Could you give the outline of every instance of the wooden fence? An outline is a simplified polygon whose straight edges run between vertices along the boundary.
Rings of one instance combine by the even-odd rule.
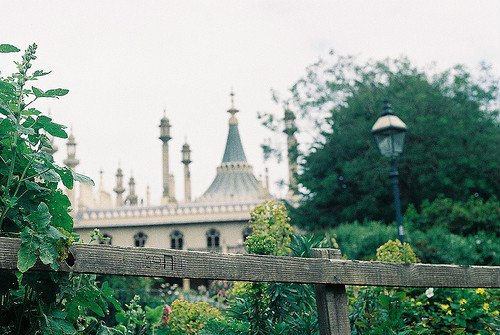
[[[225,254],[163,249],[117,247],[104,245],[74,245],[67,260],[61,264],[61,271],[80,273],[156,277],[224,280],[239,281],[305,283],[316,285],[316,294],[320,332],[321,335],[350,335],[347,297],[344,285],[413,287],[500,288],[500,266],[469,266],[391,263],[343,260],[338,249],[313,249],[312,258],[282,257],[254,255]],[[20,241],[12,238],[0,238],[0,270],[15,270]],[[44,271],[50,270],[41,264],[37,264],[34,269]]]

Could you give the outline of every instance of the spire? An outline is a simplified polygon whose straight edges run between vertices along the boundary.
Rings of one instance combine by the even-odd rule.
[[[238,128],[238,121],[235,114],[239,112],[234,106],[234,93],[232,89],[230,94],[231,98],[231,107],[227,112],[231,114],[229,121],[229,130],[222,162],[224,163],[229,162],[247,162],[246,157],[243,148]]]
[[[269,194],[262,186],[254,175],[252,166],[247,161],[243,148],[238,128],[238,122],[235,115],[238,111],[234,105],[234,92],[231,90],[231,107],[228,111],[231,115],[229,122],[229,129],[224,153],[221,165],[217,169],[217,174],[209,187],[198,201],[204,202],[245,201],[253,201],[268,198]]]

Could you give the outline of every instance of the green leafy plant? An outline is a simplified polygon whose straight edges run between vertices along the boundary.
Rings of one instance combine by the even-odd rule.
[[[318,334],[316,307],[313,287],[309,285],[288,284],[280,283],[247,283],[237,282],[228,292],[227,308],[223,319],[210,320],[203,330],[203,334],[246,334],[250,335],[273,334]],[[293,232],[285,206],[281,203],[274,201],[266,201],[252,211],[250,225],[253,231],[245,243],[248,252],[253,254],[305,257],[309,256],[311,247],[320,247],[323,238],[311,236],[293,236]]]
[[[497,334],[500,328],[500,293],[496,290],[475,289],[419,288],[352,287],[348,289],[352,334],[380,335],[385,334]],[[398,241],[389,241],[377,250],[377,261],[384,261],[400,263],[413,263],[419,261],[408,244],[402,244]]]
[[[410,264],[411,263],[416,263],[419,261],[415,253],[412,249],[408,243],[402,243],[398,240],[390,240],[384,244],[377,249],[376,257],[377,261]]]
[[[106,329],[101,320],[109,310],[109,305],[113,305],[115,309],[121,309],[107,283],[98,286],[94,276],[51,272],[30,272],[37,262],[57,271],[60,262],[67,258],[69,246],[79,239],[73,232],[73,221],[70,213],[70,200],[58,187],[60,182],[71,190],[75,181],[93,183],[89,178],[57,165],[50,153],[52,137],[67,138],[64,125],[56,123],[33,106],[37,100],[44,98],[58,98],[67,94],[68,90],[59,88],[43,90],[31,84],[50,73],[42,70],[31,71],[32,64],[36,57],[37,46],[33,44],[28,47],[19,61],[15,63],[17,71],[7,77],[0,76],[0,235],[20,238],[21,246],[18,254],[17,273],[0,271],[0,334],[90,334]],[[21,51],[12,45],[0,44],[0,53],[13,53]]]

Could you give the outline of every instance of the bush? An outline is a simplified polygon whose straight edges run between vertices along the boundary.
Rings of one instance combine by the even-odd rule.
[[[467,236],[463,236],[452,234],[443,227],[434,227],[425,232],[420,230],[408,232],[412,244],[418,257],[425,263],[463,264],[466,265],[500,265],[500,238],[484,232],[480,232],[476,234]]]
[[[221,312],[217,309],[204,302],[193,303],[182,300],[175,300],[172,305],[172,309],[168,319],[168,325],[170,330],[170,334],[175,335],[198,335],[207,322],[207,320],[211,320],[211,322],[221,319]]]
[[[350,318],[352,330],[352,334],[388,334],[390,329],[390,334],[497,334],[500,327],[499,311],[500,307],[500,294],[499,290],[471,289],[462,289],[430,288],[426,289],[414,288],[354,287],[349,289],[350,309]],[[417,260],[409,245],[391,241],[378,249],[377,256],[377,261],[391,261],[400,263],[413,262]]]
[[[427,199],[422,203],[420,211],[417,211],[414,206],[409,206],[405,214],[405,226],[411,230],[420,230],[425,231],[437,227],[444,228],[453,234],[465,236],[474,235],[481,231],[485,231],[500,238],[500,202],[495,196],[486,201],[479,198],[472,197],[465,201],[459,201],[443,197],[439,197],[430,203]]]
[[[406,264],[415,263],[419,261],[414,252],[408,243],[402,243],[398,240],[394,241],[390,240],[384,244],[377,249],[376,256],[376,260],[379,261],[387,262],[402,263]]]
[[[349,259],[368,260],[375,258],[376,249],[383,244],[396,236],[396,230],[395,226],[389,226],[377,221],[370,221],[362,224],[358,222],[350,223],[346,223],[339,226],[326,232],[329,235],[334,236],[343,255]]]

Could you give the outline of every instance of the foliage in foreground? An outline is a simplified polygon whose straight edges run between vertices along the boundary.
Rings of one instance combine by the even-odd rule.
[[[242,334],[254,335],[275,334],[318,334],[316,308],[313,287],[309,285],[274,283],[237,283],[230,292],[225,318],[221,320],[212,320],[208,322],[203,334]],[[285,206],[280,202],[269,201],[255,208],[251,214],[250,225],[253,231],[245,243],[247,250],[257,254],[276,255],[293,255],[299,257],[308,257],[311,246],[316,247],[320,245],[321,239],[298,237],[292,238],[292,230]]]
[[[0,76],[0,235],[20,238],[21,246],[18,255],[17,272],[0,271],[0,334],[93,334],[105,328],[101,321],[110,308],[121,309],[107,283],[97,284],[94,276],[52,272],[48,273],[27,272],[38,261],[55,270],[59,268],[59,261],[65,260],[68,254],[68,247],[79,239],[73,232],[73,222],[69,212],[70,201],[58,187],[59,182],[72,189],[74,181],[92,182],[91,180],[55,163],[50,152],[52,146],[49,136],[67,138],[65,127],[54,122],[34,107],[33,103],[42,98],[58,98],[67,94],[68,90],[59,88],[46,90],[27,85],[50,73],[42,70],[31,71],[32,63],[36,58],[37,45],[28,46],[20,61],[16,62],[17,72],[6,77]],[[21,51],[14,46],[1,44],[0,54]]]
[[[420,289],[414,288],[355,287],[349,287],[349,293],[350,317],[352,330],[352,334],[366,334],[370,335],[387,334],[496,334],[500,331],[500,294],[499,290],[471,289],[457,289],[435,288]],[[408,244],[401,245],[399,241],[389,241],[377,250],[377,260],[405,263],[412,263],[418,260]]]

